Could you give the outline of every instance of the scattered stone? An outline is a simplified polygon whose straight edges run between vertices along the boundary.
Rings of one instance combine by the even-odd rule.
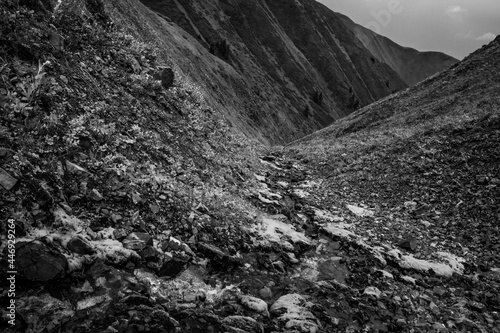
[[[138,193],[134,192],[133,194],[132,192],[132,200],[135,205],[136,205],[141,202],[142,202],[143,199],[142,198]]]
[[[183,251],[187,254],[191,256],[194,256],[195,254],[187,244],[173,237],[169,237],[169,239],[163,242],[160,247],[163,251],[170,251],[168,250],[175,251]]]
[[[246,295],[245,295],[240,298],[240,303],[247,308],[256,312],[264,314],[269,315],[268,310],[268,306],[266,302],[261,299],[252,296]]]
[[[100,192],[96,189],[94,189],[90,192],[89,196],[91,199],[98,202],[104,200],[104,198]]]
[[[131,55],[127,55],[127,58],[128,64],[133,71],[133,73],[137,74],[141,73],[142,69],[141,65],[139,63],[135,57]]]
[[[380,273],[382,277],[389,279],[394,279],[394,275],[384,270],[377,270],[378,273],[379,271],[379,275]]]
[[[149,261],[159,261],[160,259],[161,253],[156,249],[152,246],[147,245],[143,250],[139,252],[139,254],[144,260]]]
[[[154,214],[158,214],[160,211],[160,207],[158,205],[154,204],[150,204],[149,207],[152,213]]]
[[[112,215],[111,213],[111,219],[115,224],[121,220],[122,220],[122,216],[118,214],[113,213]]]
[[[417,207],[417,202],[413,201],[406,201],[405,203],[404,201],[404,205],[407,210],[411,211],[415,211]]]
[[[47,294],[33,296],[16,298],[16,313],[25,320],[28,327],[22,332],[56,332],[60,328],[63,323],[67,322],[70,318],[74,316],[74,312],[72,309],[72,305],[68,302],[64,302]],[[2,332],[6,332],[3,329]]]
[[[430,227],[432,224],[430,222],[423,220],[420,222],[426,227]]]
[[[473,301],[469,301],[467,305],[471,310],[478,312],[482,312],[484,310],[485,306],[485,305],[479,302]]]
[[[16,185],[17,181],[17,179],[13,177],[2,168],[0,168],[0,185],[8,191],[9,191]]]
[[[240,265],[241,261],[237,258],[233,257],[227,253],[221,250],[217,247],[213,245],[205,243],[200,242],[197,246],[198,251],[204,254],[207,258],[211,260],[211,265],[214,269],[219,270],[229,270],[234,268]]]
[[[16,244],[16,267],[19,275],[31,281],[48,281],[63,277],[68,269],[68,261],[60,251],[54,248],[51,248],[37,241],[28,242],[24,241],[21,241]]]
[[[366,288],[365,289],[363,293],[364,294],[368,295],[373,296],[378,299],[379,298],[381,297],[382,293],[378,288],[371,286]]]
[[[435,294],[440,297],[444,296],[447,292],[444,288],[437,286],[436,285],[433,289],[434,294]]]
[[[189,258],[182,257],[176,256],[171,259],[171,260],[164,262],[162,266],[159,271],[159,276],[161,277],[165,276],[166,277],[174,277],[176,276],[183,271],[189,261]]]
[[[294,264],[298,264],[300,261],[296,258],[295,254],[291,252],[287,252],[286,254],[288,258],[290,263]]]
[[[488,177],[484,175],[477,175],[475,181],[476,179],[476,184],[480,185],[484,185],[488,184]]]
[[[416,239],[414,238],[411,238],[403,240],[401,242],[397,244],[400,247],[409,251],[413,252],[417,249],[418,245],[418,243]]]
[[[401,276],[401,279],[406,282],[410,284],[415,285],[416,283],[416,279],[408,276]]]
[[[262,298],[266,299],[270,299],[273,295],[272,290],[267,286],[265,286],[259,290],[259,294]]]
[[[71,239],[66,246],[70,251],[81,254],[86,254],[90,255],[96,252],[94,248],[89,241],[80,236],[76,236]]]
[[[357,216],[362,217],[372,217],[374,216],[374,212],[370,210],[356,206],[352,205],[347,205],[347,207],[351,212]]]
[[[90,293],[94,291],[94,290],[89,281],[85,281],[81,287],[71,287],[71,290],[75,293]]]
[[[63,202],[59,202],[58,205],[69,215],[71,215],[73,211],[72,209],[66,202],[62,201]]]
[[[55,50],[55,51],[60,52],[62,52],[64,49],[64,39],[61,35],[56,32],[52,31],[50,31],[49,34],[49,42]]]
[[[283,273],[287,272],[286,271],[285,267],[282,261],[275,261],[277,262],[272,262],[272,267],[277,271]]]
[[[153,240],[152,236],[146,233],[134,232],[130,234],[122,241],[123,246],[127,249],[136,250],[142,250],[147,246],[153,246]]]
[[[334,257],[329,259],[318,262],[318,272],[319,270],[318,280],[331,280],[333,279],[338,282],[342,284],[346,284],[346,279],[349,275],[349,272],[346,266],[340,263],[342,258],[338,257]]]
[[[260,175],[256,174],[254,174],[254,175],[257,180],[261,182],[265,182],[266,179],[265,176]]]
[[[116,229],[114,230],[113,231],[113,235],[115,239],[120,241],[127,237],[127,233],[126,230],[122,229]]]
[[[107,295],[100,295],[98,296],[94,296],[78,301],[76,305],[76,310],[79,311],[92,308],[99,304],[105,302],[103,301],[109,300],[109,296]]]
[[[288,294],[281,297],[271,306],[270,310],[271,314],[278,316],[279,320],[285,323],[285,328],[290,329],[296,329],[300,332],[309,333],[314,333],[319,332],[320,326],[316,318],[310,310],[313,304],[309,302],[302,296],[298,294]]]
[[[88,171],[78,165],[66,160],[66,168],[69,173],[82,174],[88,174]]]

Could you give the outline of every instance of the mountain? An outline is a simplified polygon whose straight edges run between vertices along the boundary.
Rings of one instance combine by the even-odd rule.
[[[393,70],[397,72],[407,85],[411,86],[433,75],[450,67],[458,62],[458,60],[441,52],[421,52],[411,48],[401,46],[386,37],[380,35],[354,22],[346,16],[338,13],[335,13],[339,18],[355,35],[376,59],[389,65]]]
[[[217,57],[206,56],[206,48],[177,25],[168,22],[135,1],[94,1],[6,0],[0,4],[0,262],[2,332],[70,333],[103,332],[232,332],[236,333],[289,332],[497,332],[500,325],[499,190],[500,133],[499,100],[500,38],[448,70],[350,114],[333,125],[286,146],[269,147],[241,133],[240,128],[259,134],[233,112],[233,127],[209,94],[201,73],[211,74],[214,83],[224,84],[233,66],[217,58],[226,55],[227,41],[208,47]],[[196,61],[189,72],[188,60]],[[204,62],[207,68],[193,66]]]
[[[354,26],[353,22],[312,0],[286,1],[267,1],[263,0],[243,1],[220,0],[201,3],[188,0],[143,0],[142,2],[161,16],[176,24],[196,39],[199,44],[222,60],[232,72],[224,76],[229,79],[229,85],[217,91],[210,91],[208,95],[217,95],[224,90],[223,100],[234,105],[225,114],[230,115],[240,110],[239,118],[253,129],[253,136],[257,133],[271,142],[282,143],[324,126],[362,106],[366,105],[448,67],[455,62],[452,58],[440,53],[423,53],[402,47],[383,37]],[[190,65],[196,67],[198,72],[203,72],[207,66],[189,56]],[[206,86],[206,76],[196,82],[202,86]],[[224,45],[228,51],[225,55],[219,48]],[[241,101],[251,101],[243,105]],[[220,89],[224,83],[218,83]]]
[[[120,12],[125,25],[144,38],[151,38],[171,54],[165,57],[175,58],[180,71],[189,72],[189,77],[202,88],[213,106],[224,113],[234,126],[264,142],[281,143],[297,138],[327,125],[359,107],[370,103],[407,86],[392,69],[383,62],[371,62],[369,53],[353,34],[330,10],[314,1],[212,1],[203,3],[191,1],[142,1],[159,15],[153,15],[142,7],[130,0],[108,5],[115,8],[111,12]],[[134,12],[125,13],[125,8]]]

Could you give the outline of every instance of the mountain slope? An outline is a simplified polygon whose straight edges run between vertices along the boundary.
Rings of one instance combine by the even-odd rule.
[[[174,56],[197,54],[189,36],[174,26],[153,20],[133,23],[130,13],[143,20],[143,8],[124,1],[119,4],[96,0],[54,2],[6,0],[0,6],[0,72],[0,229],[1,331],[46,333],[135,332],[306,332],[498,332],[500,317],[498,250],[498,225],[493,214],[498,207],[498,104],[498,40],[442,76],[365,109],[323,132],[287,149],[263,147],[242,136],[237,129],[229,127],[220,111],[210,107],[200,88],[178,69],[174,76],[166,65],[177,61]],[[153,41],[160,28],[180,40],[154,44],[138,38],[142,34]],[[377,118],[388,120],[388,129],[376,123]],[[393,111],[399,105],[410,109]],[[172,49],[157,48],[171,43]]]
[[[331,11],[314,1],[266,1],[262,0],[244,1],[222,1],[199,2],[183,0],[144,0],[143,2],[167,20],[174,22],[196,39],[198,43],[190,42],[200,55],[195,57],[188,55],[176,58],[181,67],[192,67],[193,77],[199,85],[205,87],[208,95],[217,96],[228,105],[217,105],[229,115],[237,113],[241,124],[249,124],[253,131],[275,143],[284,142],[325,126],[334,120],[349,113],[360,106],[368,104],[406,86],[396,73],[384,63],[371,61],[369,52]],[[217,63],[219,73],[205,73],[212,65],[205,62]],[[216,76],[223,76],[226,82],[211,82]],[[212,51],[217,57],[209,55],[207,51]],[[227,45],[227,52],[223,52],[223,45]],[[145,22],[151,18],[138,19]]]
[[[410,86],[415,84],[437,73],[450,67],[458,62],[458,60],[441,52],[421,52],[411,48],[400,46],[389,39],[374,32],[354,22],[346,16],[338,13],[337,15],[354,33],[357,37],[376,59],[387,64],[400,75],[404,82]]]
[[[500,37],[453,67],[402,92],[395,94],[355,112],[337,123],[292,144],[287,150],[291,155],[308,161],[308,166],[322,181],[320,192],[325,204],[337,200],[361,202],[370,207],[378,207],[383,214],[388,238],[415,236],[422,245],[422,257],[430,255],[435,247],[449,251],[474,263],[473,269],[498,272],[500,261],[498,246],[500,231],[498,224],[500,201],[500,100],[499,96],[500,80],[496,74],[500,67]]]

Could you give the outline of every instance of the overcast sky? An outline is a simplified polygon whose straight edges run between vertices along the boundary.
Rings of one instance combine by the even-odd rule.
[[[391,39],[401,45],[415,48],[421,51],[441,51],[460,59],[492,40],[495,36],[500,34],[500,0],[317,0],[329,7],[334,11],[342,13],[348,16],[357,23],[367,27]]]

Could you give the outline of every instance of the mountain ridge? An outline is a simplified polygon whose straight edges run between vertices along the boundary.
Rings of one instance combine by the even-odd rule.
[[[224,60],[247,80],[246,85],[236,96],[242,101],[251,97],[253,107],[239,105],[244,114],[239,117],[243,124],[249,124],[254,127],[263,126],[268,135],[278,136],[288,134],[276,142],[282,143],[324,126],[358,108],[407,86],[385,62],[376,60],[348,27],[331,11],[315,1],[258,1],[244,2],[223,0],[207,3],[201,3],[185,0],[144,0],[143,3],[181,27],[190,34],[205,48],[214,52],[218,43],[224,42],[231,51]],[[242,96],[242,92],[253,91],[253,96]],[[314,101],[314,96],[321,94],[320,104]]]
[[[213,74],[212,81],[224,85],[223,73],[233,73],[227,61],[227,43],[219,41],[212,47],[213,57],[185,31],[130,1],[113,2],[97,0],[50,2],[5,0],[0,6],[0,30],[6,38],[0,41],[0,273],[2,284],[0,315],[2,332],[58,333],[213,332],[249,333],[278,332],[324,333],[331,332],[498,332],[500,321],[500,228],[498,221],[500,202],[500,103],[499,96],[500,38],[450,69],[348,115],[332,125],[286,147],[268,147],[243,135],[241,130],[229,124],[224,113],[210,102],[206,87],[195,84],[202,74]],[[192,59],[209,66],[204,73],[186,67]]]
[[[419,51],[413,48],[401,46],[384,36],[379,35],[367,28],[355,23],[344,14],[336,13],[341,20],[354,31],[357,37],[370,52],[375,57],[380,61],[387,63],[390,67],[398,73],[405,83],[411,86],[441,71],[450,67],[458,62],[458,60],[448,55],[441,52],[431,51]]]

